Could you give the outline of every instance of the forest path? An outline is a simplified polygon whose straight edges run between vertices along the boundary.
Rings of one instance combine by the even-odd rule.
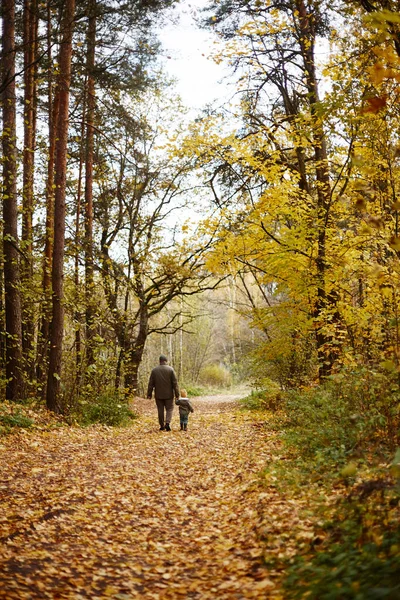
[[[179,432],[179,414],[175,409],[171,432],[159,432],[154,401],[137,400],[136,405],[141,417],[128,428],[91,427],[86,429],[70,428],[22,433],[4,438],[0,443],[1,476],[0,533],[0,597],[9,600],[112,598],[116,600],[163,599],[231,600],[257,598],[281,598],[273,573],[268,573],[262,561],[263,547],[256,534],[260,523],[257,509],[267,496],[257,484],[259,473],[273,453],[274,439],[257,417],[239,411],[234,396],[193,398],[195,413],[189,417],[188,432]]]

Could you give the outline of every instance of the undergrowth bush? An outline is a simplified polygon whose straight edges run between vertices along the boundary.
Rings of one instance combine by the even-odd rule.
[[[189,398],[199,396],[205,395],[209,392],[203,387],[189,384],[185,385],[186,384],[182,384],[179,386],[183,389],[185,389]]]
[[[364,437],[374,443],[379,443],[393,451],[400,443],[400,381],[397,371],[384,370],[363,368],[355,369],[344,369],[338,374],[331,377],[326,386],[330,393],[333,402],[343,399],[347,402],[354,418],[363,420],[365,428]]]
[[[362,417],[354,414],[348,400],[340,397],[333,401],[331,393],[325,387],[320,387],[302,392],[291,390],[285,393],[283,406],[285,413],[284,429],[283,438],[287,445],[296,449],[304,459],[315,459],[317,465],[328,464],[332,462],[339,463],[345,460],[347,456],[356,449],[365,428],[365,423]]]
[[[285,573],[284,580],[285,598],[320,600],[372,600],[380,598],[395,600],[400,599],[400,449],[395,458],[396,474],[388,468],[393,449],[399,442],[399,413],[400,399],[397,374],[369,370],[360,368],[333,376],[320,386],[287,391],[282,394],[282,410],[275,412],[272,423],[283,443],[282,450],[284,460],[271,462],[265,473],[265,483],[272,481],[281,494],[302,498],[302,490],[308,488],[308,493],[304,492],[303,518],[314,520],[314,526],[318,533],[310,544],[305,544],[304,539],[294,540],[296,552],[282,560],[272,555],[268,559],[269,564]]]
[[[399,432],[400,420],[400,396],[397,382],[386,374],[364,369],[350,371],[345,371],[328,379],[323,385],[310,388],[288,390],[283,395],[282,405],[284,416],[279,415],[278,427],[283,427],[283,436],[287,444],[295,448],[301,456],[307,459],[314,458],[317,464],[338,463],[347,459],[349,455],[358,455],[367,447],[381,448],[383,452],[393,451],[400,442]]]
[[[229,387],[232,383],[232,378],[230,372],[224,367],[220,365],[216,364],[212,364],[206,366],[201,369],[199,376],[200,383],[207,386],[224,387]]]
[[[262,390],[254,390],[247,396],[240,401],[243,407],[249,410],[276,410],[280,408],[282,400],[281,391],[279,385],[275,382],[269,379],[263,379],[262,384]]]
[[[32,426],[34,422],[33,420],[19,412],[9,413],[11,412],[0,411],[0,435],[9,433],[14,427],[21,428],[28,428]]]
[[[127,401],[116,393],[106,393],[93,400],[81,400],[77,406],[75,416],[79,424],[86,426],[97,423],[110,426],[123,426],[129,424],[132,420],[136,418],[136,414],[128,407]]]
[[[264,391],[256,391],[252,390],[250,394],[244,398],[240,400],[242,407],[247,410],[261,410],[266,409],[264,402]]]
[[[370,600],[382,598],[393,600],[400,598],[400,557],[399,494],[391,483],[382,479],[372,482],[367,482],[359,487],[357,495],[344,498],[335,509],[329,521],[325,523],[322,530],[326,536],[321,546],[304,555],[298,555],[286,567],[286,576],[284,585],[287,592],[285,597],[295,599],[306,598],[316,600]]]

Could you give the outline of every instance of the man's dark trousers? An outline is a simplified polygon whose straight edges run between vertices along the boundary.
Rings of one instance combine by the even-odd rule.
[[[156,404],[158,412],[158,418],[160,427],[164,427],[165,423],[164,422],[164,408],[166,411],[166,423],[170,423],[172,419],[173,410],[174,406],[174,398],[166,399],[160,399],[156,398]]]

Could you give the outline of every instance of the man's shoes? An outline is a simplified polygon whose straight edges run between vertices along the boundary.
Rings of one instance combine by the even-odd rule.
[[[160,426],[160,431],[164,431],[166,428],[164,426]]]
[[[169,423],[166,423],[165,428],[166,431],[171,431],[171,428]]]

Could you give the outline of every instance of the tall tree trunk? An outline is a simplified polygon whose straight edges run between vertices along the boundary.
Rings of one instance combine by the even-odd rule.
[[[47,49],[49,66],[47,75],[48,79],[48,126],[49,142],[47,172],[46,193],[46,220],[42,283],[43,300],[37,362],[38,366],[37,371],[37,378],[42,387],[42,395],[45,399],[47,386],[46,379],[48,361],[52,295],[51,292],[51,279],[53,244],[54,224],[54,184],[55,138],[55,127],[58,117],[58,96],[53,101],[53,78],[52,55],[52,33],[51,10],[50,4],[48,4],[47,11]]]
[[[62,38],[60,47],[59,70],[56,95],[58,99],[58,115],[55,134],[56,139],[55,160],[55,194],[54,217],[54,237],[52,275],[52,290],[53,296],[49,364],[46,401],[48,408],[56,412],[61,412],[61,385],[62,350],[64,327],[64,309],[63,305],[64,295],[63,285],[64,263],[65,227],[66,205],[65,201],[66,191],[67,148],[68,138],[69,94],[71,75],[72,42],[75,8],[75,0],[65,0],[61,25]]]
[[[79,261],[81,238],[82,185],[84,156],[83,143],[85,130],[86,112],[86,98],[84,93],[82,111],[81,136],[81,142],[79,158],[78,180],[77,197],[75,225],[75,250],[74,273],[74,281],[76,298],[75,321],[76,322],[75,337],[76,369],[76,374],[78,389],[80,386],[82,371],[82,341],[81,330],[82,320],[78,298],[79,298],[80,277],[79,268]]]
[[[5,370],[6,361],[6,357],[5,353],[6,349],[6,338],[5,331],[6,333],[5,317],[4,294],[4,260],[3,247],[1,244],[0,249],[0,369]],[[0,223],[0,238],[3,239],[3,223]]]
[[[300,33],[300,42],[305,70],[305,75],[313,126],[312,130],[313,140],[316,180],[318,224],[316,270],[317,290],[317,296],[314,313],[314,317],[316,324],[316,337],[319,366],[319,378],[323,379],[331,373],[334,360],[334,356],[330,349],[330,340],[323,331],[323,314],[329,303],[326,291],[326,273],[327,269],[326,250],[326,236],[330,212],[331,198],[331,191],[326,143],[326,139],[322,121],[317,109],[319,104],[318,83],[316,74],[314,50],[315,42],[315,18],[307,9],[303,0],[296,0],[296,6],[298,13]]]
[[[34,292],[33,287],[33,223],[34,201],[34,156],[35,148],[36,108],[35,79],[36,69],[35,65],[37,42],[37,0],[25,0],[23,17],[24,25],[24,138],[23,161],[23,199],[22,222],[22,247],[24,255],[21,271],[23,307],[22,326],[24,362],[29,379],[33,377],[34,306],[33,301]]]
[[[85,170],[86,177],[85,182],[85,288],[86,310],[86,353],[87,365],[94,364],[94,351],[93,342],[95,322],[94,279],[93,250],[93,167],[94,145],[94,116],[96,100],[95,95],[95,82],[94,78],[95,58],[96,30],[96,0],[89,0],[89,19],[87,39],[87,55],[86,59],[87,79],[87,112],[86,147]]]
[[[14,0],[2,0],[3,32],[2,48],[3,56],[2,87],[3,91],[2,97],[3,135],[2,141],[3,153],[3,217],[4,223],[3,238],[4,260],[5,306],[6,318],[6,398],[10,400],[18,400],[24,396],[24,383],[22,367],[22,323],[20,289],[20,275],[18,241],[18,221],[16,188],[17,166],[16,127],[15,65],[15,11]]]

